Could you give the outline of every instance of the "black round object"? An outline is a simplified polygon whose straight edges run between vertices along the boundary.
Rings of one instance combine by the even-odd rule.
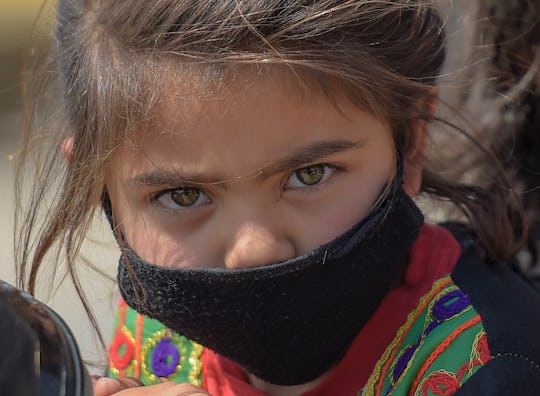
[[[49,307],[5,282],[0,280],[0,388],[3,394],[23,396],[92,396],[92,386],[90,378],[82,362],[76,342],[68,327],[58,314]]]

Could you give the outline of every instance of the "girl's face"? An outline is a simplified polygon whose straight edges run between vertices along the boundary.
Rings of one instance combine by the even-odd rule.
[[[323,96],[308,94],[302,97],[284,83],[268,78],[231,89],[217,97],[195,98],[176,94],[159,105],[154,122],[148,130],[139,133],[115,154],[107,186],[117,220],[129,245],[147,262],[166,266],[238,268],[260,266],[287,260],[310,251],[343,233],[366,215],[394,173],[395,155],[391,129],[386,123],[344,101],[338,102],[340,111]]]

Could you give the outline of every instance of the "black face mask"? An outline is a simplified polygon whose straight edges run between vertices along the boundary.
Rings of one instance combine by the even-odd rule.
[[[423,219],[421,212],[402,189],[398,178],[394,181],[389,193],[380,205],[358,224],[334,240],[305,255],[284,262],[253,268],[238,269],[190,268],[167,268],[146,263],[129,247],[120,261],[118,272],[118,282],[122,296],[128,304],[137,311],[160,321],[173,330],[234,361],[248,372],[267,382],[282,385],[302,384],[314,380],[338,363],[354,339],[403,272],[408,251],[418,235]]]

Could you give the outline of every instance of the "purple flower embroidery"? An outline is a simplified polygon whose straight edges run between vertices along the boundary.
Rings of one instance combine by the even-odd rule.
[[[160,341],[156,346],[152,354],[152,368],[156,375],[160,377],[166,377],[174,373],[178,364],[180,360],[180,355],[178,350],[174,344],[172,343],[170,339],[166,338]]]

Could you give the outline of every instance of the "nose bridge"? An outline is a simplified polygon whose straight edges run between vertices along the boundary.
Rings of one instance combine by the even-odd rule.
[[[242,268],[262,266],[287,260],[295,256],[295,248],[287,230],[286,222],[283,222],[281,218],[274,213],[270,212],[267,207],[263,207],[251,205],[249,209],[245,208],[234,216],[230,221],[230,233],[229,243],[226,249],[225,258],[225,266],[228,268]]]

